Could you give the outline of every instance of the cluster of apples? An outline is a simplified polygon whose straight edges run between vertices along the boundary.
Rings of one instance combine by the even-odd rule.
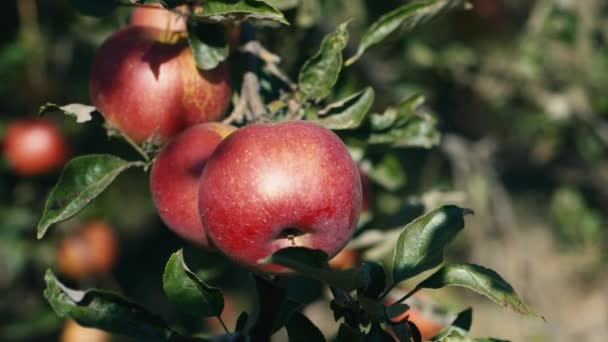
[[[257,261],[286,246],[300,246],[322,250],[332,257],[344,247],[354,232],[361,208],[362,192],[358,170],[342,141],[333,133],[320,125],[303,121],[248,125],[239,129],[218,122],[228,107],[231,92],[228,67],[222,64],[210,71],[199,71],[187,42],[186,21],[181,15],[159,8],[136,8],[133,13],[131,25],[113,34],[98,50],[93,66],[91,81],[91,100],[110,124],[138,144],[152,138],[166,143],[156,158],[151,173],[150,185],[153,199],[161,217],[168,227],[181,237],[200,246],[218,249],[238,263],[260,271],[281,272],[285,269],[274,265],[260,265]]]

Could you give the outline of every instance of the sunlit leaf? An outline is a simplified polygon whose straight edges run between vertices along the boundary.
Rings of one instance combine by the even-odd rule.
[[[358,128],[361,124],[372,106],[374,99],[374,93],[373,88],[369,87],[361,91],[329,105],[309,120],[316,122],[331,130],[345,130]]]
[[[439,265],[443,260],[444,249],[464,227],[464,215],[472,213],[470,210],[461,208],[454,206],[444,206],[428,213],[418,218],[406,226],[403,230],[398,239],[394,250],[393,267],[393,277],[395,282],[400,282]]]
[[[300,71],[298,79],[299,88],[303,98],[318,101],[328,96],[333,88],[338,79],[342,66],[343,57],[342,50],[346,47],[349,37],[347,29],[348,21],[338,26],[335,32],[331,33],[324,37],[320,49],[316,54],[306,61]]]
[[[206,317],[215,316],[220,316],[224,307],[224,299],[221,291],[206,284],[195,275],[187,266],[184,261],[183,255],[183,251],[180,250],[171,256],[165,268],[163,279],[163,284],[164,292],[172,303],[182,311],[191,315]]]
[[[451,264],[443,267],[420,283],[416,288],[429,288],[436,289],[448,286],[454,286],[465,287],[489,298],[498,304],[504,307],[509,308],[521,314],[528,316],[539,316],[516,293],[509,283],[493,270],[474,264]]]
[[[87,206],[109,186],[119,174],[132,167],[141,166],[142,162],[129,162],[111,155],[88,155],[75,158],[67,163],[57,183],[47,199],[44,211],[38,226],[38,239],[42,238],[52,224],[66,220],[75,215]]]
[[[43,294],[55,311],[60,317],[73,319],[81,325],[101,329],[113,333],[125,335],[134,338],[147,341],[161,341],[168,340],[173,333],[161,318],[152,314],[140,306],[116,294],[110,292],[94,289],[86,291],[80,291],[67,288],[57,280],[53,273],[49,269],[45,276],[46,288]]]
[[[194,11],[193,16],[198,19],[215,22],[227,22],[250,20],[268,20],[277,21],[284,24],[288,24],[288,22],[280,11],[268,3],[262,0],[205,0],[204,7],[201,11]]]
[[[384,15],[371,25],[364,34],[361,40],[356,54],[347,61],[345,65],[350,65],[357,61],[368,48],[379,43],[399,30],[402,33],[411,31],[417,27],[424,24],[448,10],[464,4],[464,0],[428,0],[424,1],[417,1],[400,7]]]

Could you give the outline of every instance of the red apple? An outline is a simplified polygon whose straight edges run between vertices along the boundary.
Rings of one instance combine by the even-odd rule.
[[[112,337],[110,334],[98,329],[92,328],[84,327],[80,325],[74,321],[68,320],[65,324],[60,338],[60,342],[84,342],[82,341],[91,342],[110,342]]]
[[[144,7],[136,7],[132,12],[130,23],[133,26],[141,26],[150,27],[170,32],[187,31],[186,18],[163,8],[163,6],[157,3],[155,4],[151,4]]]
[[[199,194],[199,210],[204,227],[216,247],[236,262],[257,270],[281,273],[288,270],[277,265],[262,265],[257,262],[279,249],[291,246],[300,246],[324,251],[331,258],[341,250],[352,236],[358,219],[361,203],[361,184],[357,168],[341,140],[332,132],[319,125],[303,121],[293,121],[271,124],[253,124],[237,130],[221,143],[208,161],[201,178]]]
[[[84,225],[75,235],[69,236],[61,242],[57,251],[56,259],[59,270],[65,275],[74,279],[81,279],[109,272],[114,264],[117,254],[117,241],[112,229],[105,221],[93,221]]]
[[[182,238],[201,246],[208,246],[208,240],[198,212],[198,186],[203,169],[207,160],[221,141],[237,128],[217,123],[207,123],[194,126],[184,131],[169,142],[159,153],[152,168],[150,180],[150,186],[154,202],[162,219],[169,228]]]
[[[50,122],[42,119],[32,119],[30,120],[16,120],[9,124],[6,130],[3,147],[4,155],[10,166],[17,174],[25,176],[38,175],[60,168],[66,162],[69,152],[68,144],[58,128]]]
[[[130,26],[115,33],[98,49],[93,66],[90,86],[92,102],[110,123],[136,142],[141,142],[155,135],[163,142],[186,128],[199,123],[219,120],[224,113],[230,101],[231,90],[228,69],[224,63],[210,71],[202,71],[197,68],[192,52],[183,36],[179,34],[167,34],[161,30],[139,26]]]

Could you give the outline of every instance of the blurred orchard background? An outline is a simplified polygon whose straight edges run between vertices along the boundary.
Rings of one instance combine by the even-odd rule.
[[[475,312],[472,335],[493,336],[514,341],[608,341],[608,96],[608,2],[599,0],[477,0],[406,35],[373,48],[340,77],[336,98],[370,84],[377,92],[372,112],[380,112],[414,94],[422,94],[426,100],[423,108],[436,118],[421,124],[418,145],[386,151],[382,146],[364,147],[353,137],[344,137],[371,183],[369,233],[402,226],[424,211],[448,202],[476,210],[462,235],[449,250],[449,258],[483,264],[498,271],[547,321],[522,317],[499,308],[485,298],[458,290],[422,291],[422,312],[438,322],[472,304]],[[220,284],[230,298],[223,316],[231,327],[242,309],[250,307],[251,285],[246,274],[218,254],[201,251],[184,243],[163,226],[152,204],[146,177],[139,169],[127,172],[87,209],[67,222],[61,223],[43,241],[36,241],[36,227],[46,198],[60,171],[29,177],[14,173],[5,157],[0,155],[0,341],[54,341],[61,337],[64,324],[42,296],[44,269],[51,267],[77,288],[99,287],[119,291],[170,320],[180,315],[162,294],[161,274],[168,257],[183,245],[191,268],[215,284]],[[0,140],[13,120],[36,117],[41,104],[90,103],[88,92],[89,73],[95,49],[115,30],[128,22],[130,8],[124,6],[103,20],[80,16],[63,0],[6,0],[0,13]],[[353,55],[364,28],[385,13],[409,1],[345,0],[268,0],[284,10],[290,27],[256,23],[253,27],[259,41],[282,58],[281,67],[294,78],[304,60],[314,54],[322,37],[350,17],[351,40],[345,56]],[[60,247],[82,235],[84,225],[101,220],[108,224],[116,238],[117,256],[110,271],[78,278],[62,265]],[[122,141],[107,137],[100,115],[84,125],[58,113],[45,117],[58,126],[69,142],[70,155],[107,152],[134,160],[134,151]],[[298,289],[295,279],[291,294],[309,305],[306,312],[316,324],[334,321],[316,302],[325,292],[319,285]],[[370,258],[383,258],[382,242],[374,247],[360,250]],[[354,240],[361,246],[373,239],[372,235]],[[206,322],[210,331],[221,329],[215,322]],[[184,325],[196,327],[206,323],[194,320]]]

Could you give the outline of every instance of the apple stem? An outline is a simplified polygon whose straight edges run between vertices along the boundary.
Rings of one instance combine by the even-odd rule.
[[[216,317],[221,324],[226,333],[230,333],[230,332],[227,327],[225,323],[221,317],[222,316],[218,315]]]

